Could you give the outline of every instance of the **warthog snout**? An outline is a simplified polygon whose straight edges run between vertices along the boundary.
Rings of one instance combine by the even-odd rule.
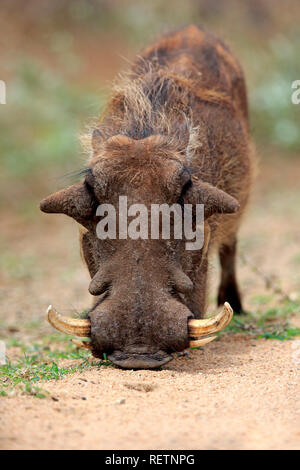
[[[114,364],[126,368],[152,368],[160,366],[172,360],[171,352],[180,351],[188,347],[189,343],[188,330],[188,319],[192,315],[188,308],[177,300],[163,294],[150,301],[150,296],[145,293],[143,299],[125,297],[118,290],[114,295],[113,293],[91,311],[89,315],[91,323],[91,342],[94,355],[101,356],[104,352]]]
[[[112,361],[117,366],[128,369],[149,369],[159,367],[167,363],[172,360],[171,351],[181,350],[185,347],[196,347],[201,346],[215,339],[217,336],[210,336],[226,327],[232,319],[233,312],[229,304],[225,303],[221,312],[213,317],[205,319],[191,319],[183,313],[170,326],[170,331],[166,332],[163,327],[160,332],[161,338],[162,349],[160,349],[154,344],[159,344],[159,328],[152,331],[158,333],[151,338],[152,343],[137,344],[133,342],[130,345],[130,335],[124,335],[118,328],[117,322],[109,321],[109,316],[98,312],[92,315],[93,320],[90,319],[76,319],[63,317],[50,305],[47,312],[47,318],[50,324],[60,331],[65,333],[82,337],[91,337],[91,342],[75,340],[71,340],[78,346],[93,350],[94,355],[98,355],[102,356],[104,352],[108,353],[108,359]],[[184,344],[176,344],[180,337]],[[169,344],[166,343],[166,338],[168,338]],[[137,337],[135,331],[133,336]],[[182,333],[178,336],[178,332]],[[93,321],[95,325],[93,328]]]

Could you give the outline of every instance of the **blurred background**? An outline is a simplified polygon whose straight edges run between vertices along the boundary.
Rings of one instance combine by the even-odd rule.
[[[228,44],[243,66],[249,91],[251,129],[261,163],[261,168],[251,207],[242,230],[240,249],[250,257],[254,268],[240,261],[242,288],[249,311],[266,313],[268,303],[277,302],[265,281],[254,272],[257,267],[264,269],[277,285],[296,299],[299,292],[300,249],[299,245],[300,107],[291,103],[291,83],[300,77],[300,3],[296,0],[184,0],[47,0],[2,0],[0,15],[0,79],[6,82],[6,104],[0,104],[0,299],[2,335],[6,338],[30,338],[41,331],[33,326],[44,328],[43,312],[51,301],[63,311],[78,311],[90,304],[87,291],[88,279],[80,260],[75,223],[63,216],[47,216],[39,212],[38,201],[48,194],[74,182],[71,173],[83,167],[86,158],[80,146],[79,136],[89,121],[101,113],[114,78],[119,72],[128,69],[130,61],[149,43],[163,33],[190,23],[199,23],[218,35]],[[296,301],[283,306],[294,314],[299,306]]]

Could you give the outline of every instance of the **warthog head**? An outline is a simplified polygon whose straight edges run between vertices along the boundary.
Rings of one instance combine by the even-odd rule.
[[[167,363],[171,358],[170,353],[183,350],[190,345],[197,346],[214,339],[209,335],[221,329],[230,321],[232,313],[230,306],[226,303],[222,312],[211,319],[195,319],[189,304],[194,287],[193,273],[200,264],[205,247],[196,251],[186,251],[184,239],[175,239],[171,234],[170,239],[152,239],[150,232],[147,240],[119,236],[119,196],[127,196],[128,206],[141,203],[148,208],[153,204],[204,204],[204,220],[216,213],[232,213],[238,209],[238,202],[226,193],[190,175],[185,154],[179,152],[173,144],[162,136],[155,135],[139,140],[135,140],[124,135],[117,135],[104,140],[97,129],[93,135],[94,155],[86,172],[84,181],[52,195],[41,201],[41,210],[48,213],[63,213],[72,217],[84,227],[81,240],[82,252],[92,279],[88,290],[96,299],[87,319],[62,318],[54,309],[50,308],[48,314],[49,322],[62,331],[80,336],[90,336],[91,340],[89,344],[77,341],[77,344],[91,348],[94,355],[101,358],[104,352],[116,364],[125,368],[153,368]],[[97,236],[97,208],[109,203],[116,209],[116,239],[102,239]],[[128,221],[133,220],[129,213]]]

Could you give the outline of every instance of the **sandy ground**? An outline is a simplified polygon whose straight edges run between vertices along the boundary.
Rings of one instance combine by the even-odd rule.
[[[189,357],[179,356],[160,371],[125,371],[109,367],[88,370],[68,376],[62,380],[44,383],[40,385],[50,392],[50,398],[44,400],[22,395],[0,398],[0,447],[6,449],[258,449],[300,448],[299,394],[300,340],[288,341],[256,340],[246,335],[225,335],[219,341],[207,345],[204,350],[190,351]],[[75,224],[65,217],[37,215],[28,220],[7,214],[0,219],[1,243],[9,255],[17,256],[25,270],[25,277],[11,262],[1,275],[0,294],[0,309],[3,328],[0,336],[6,340],[13,337],[29,342],[51,332],[51,327],[42,321],[47,304],[52,303],[64,314],[79,311],[89,305],[90,299],[87,292],[88,278],[80,261]],[[289,292],[298,292],[300,283],[299,270],[299,204],[298,179],[300,164],[294,160],[289,163],[278,159],[263,167],[258,190],[241,231],[240,246],[256,264],[272,275],[280,286]],[[250,301],[254,295],[267,293],[261,279],[239,261],[239,276],[246,306],[249,310],[258,307]],[[211,297],[213,301],[218,274],[217,266],[213,264]],[[14,352],[8,349],[8,357]]]
[[[216,449],[299,449],[300,436],[299,421],[299,394],[295,394],[298,384],[296,355],[291,342],[283,343],[251,340],[243,335],[237,335],[207,346],[204,351],[193,351],[188,359],[184,357],[178,358],[162,371],[126,371],[109,368],[77,374],[60,381],[47,384],[47,388],[56,401],[22,397],[5,400],[1,408],[1,447],[13,449]]]

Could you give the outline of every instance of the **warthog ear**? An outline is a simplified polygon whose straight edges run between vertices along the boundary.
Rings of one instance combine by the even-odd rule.
[[[204,204],[204,217],[207,218],[216,213],[223,214],[229,214],[237,212],[239,210],[240,206],[238,201],[227,193],[208,183],[199,180],[193,177],[193,183],[191,187],[188,192],[191,192],[190,198],[188,194],[188,199],[192,200],[196,204]]]
[[[46,213],[59,213],[68,215],[87,228],[89,228],[94,214],[95,214],[97,203],[91,191],[85,183],[79,183],[57,192],[42,200],[40,204],[40,209]]]

